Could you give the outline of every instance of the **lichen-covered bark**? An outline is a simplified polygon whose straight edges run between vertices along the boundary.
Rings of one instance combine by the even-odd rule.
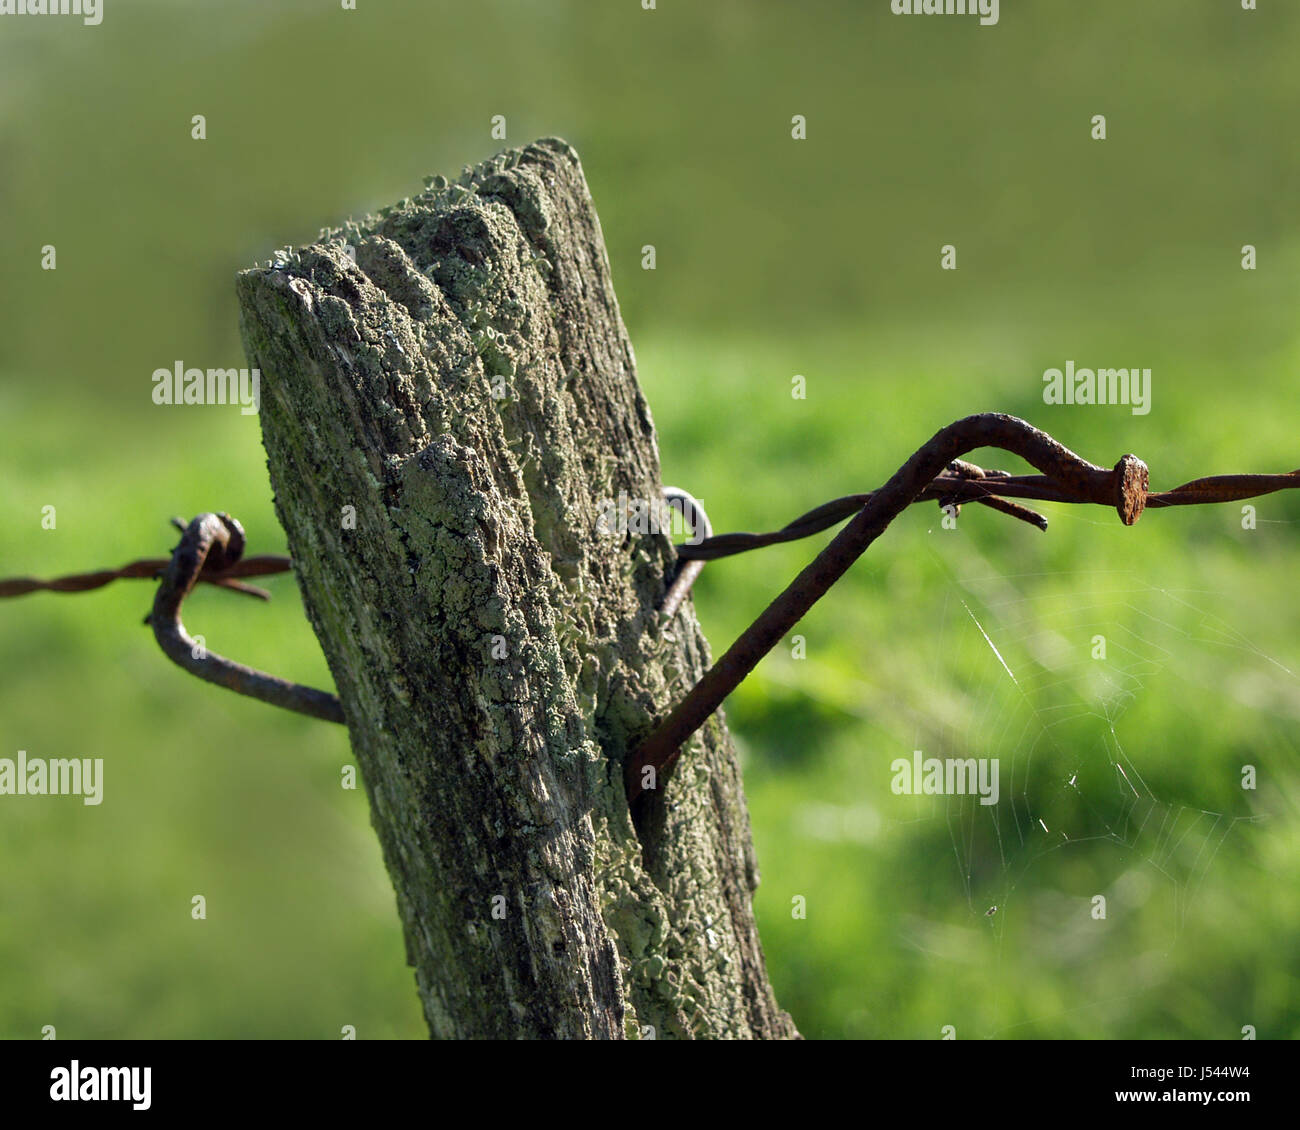
[[[605,500],[643,503],[660,497],[655,434],[612,287],[603,239],[576,153],[562,141],[544,140],[467,171],[455,185],[434,177],[425,193],[238,278],[245,347],[262,375],[261,421],[276,498],[311,618],[336,680],[396,896],[430,1031],[437,1037],[637,1037],[774,1037],[795,1035],[769,988],[750,903],[757,877],[736,756],[720,717],[695,738],[639,840],[629,816],[619,767],[630,747],[707,666],[708,651],[689,604],[666,626],[655,615],[673,550],[664,534],[615,533],[599,521]]]

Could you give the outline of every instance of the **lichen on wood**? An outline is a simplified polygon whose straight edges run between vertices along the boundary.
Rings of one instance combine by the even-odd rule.
[[[242,331],[251,362],[261,370],[261,421],[273,486],[309,614],[337,684],[397,902],[428,1025],[434,1037],[788,1037],[796,1032],[772,998],[751,907],[757,876],[737,761],[721,714],[700,731],[639,835],[622,789],[622,759],[710,660],[689,602],[667,625],[655,613],[674,554],[664,533],[607,532],[596,519],[610,499],[658,500],[661,483],[654,431],[612,285],[603,238],[576,152],[554,138],[508,152],[359,223],[351,223],[238,278]]]

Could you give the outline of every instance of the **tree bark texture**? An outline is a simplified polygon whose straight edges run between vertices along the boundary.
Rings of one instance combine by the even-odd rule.
[[[450,183],[434,177],[425,192],[237,278],[245,349],[261,373],[261,422],[273,486],[308,611],[337,685],[396,897],[427,1023],[434,1037],[617,1038],[784,1037],[797,1035],[772,995],[751,907],[757,875],[737,758],[720,714],[696,736],[638,836],[628,812],[620,766],[632,747],[708,667],[708,649],[689,603],[666,625],[655,614],[674,555],[666,533],[617,532],[598,519],[658,501],[661,483],[655,434],[611,281],[603,237],[576,151],[551,138],[499,155]]]

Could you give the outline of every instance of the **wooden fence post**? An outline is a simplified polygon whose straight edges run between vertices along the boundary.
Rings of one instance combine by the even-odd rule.
[[[396,896],[429,1028],[434,1037],[789,1037],[797,1033],[772,996],[750,904],[757,877],[737,760],[720,714],[695,737],[639,838],[629,817],[621,766],[630,749],[707,668],[708,650],[689,603],[666,625],[654,613],[673,557],[669,537],[636,526],[661,490],[655,435],[611,282],[602,234],[576,152],[551,138],[495,157],[450,185],[436,177],[424,193],[237,279],[245,348],[261,375],[261,422],[276,499],[311,619],[336,681]]]

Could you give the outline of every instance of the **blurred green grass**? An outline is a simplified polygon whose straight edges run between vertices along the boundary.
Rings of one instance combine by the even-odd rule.
[[[511,144],[555,132],[582,152],[659,435],[665,477],[703,498],[718,529],[771,529],[825,499],[878,486],[937,427],[971,411],[1015,412],[1102,465],[1135,450],[1160,488],[1207,473],[1294,467],[1297,281],[1296,152],[1286,142],[1300,83],[1293,64],[1300,12],[1114,2],[1005,12],[996,29],[891,19],[882,5],[714,2],[702,10],[566,3],[399,4],[357,12],[119,2],[97,30],[8,23],[0,32],[0,251],[14,268],[0,278],[0,574],[70,572],[167,550],[167,516],[224,508],[243,520],[255,551],[282,551],[255,420],[224,409],[162,410],[147,399],[159,364],[241,364],[232,276],[239,267],[494,151],[488,119],[506,113]],[[947,532],[932,507],[910,510],[800,626],[807,658],[778,649],[727,703],[742,754],[763,881],[756,904],[777,996],[808,1037],[1037,1037],[1300,1035],[1296,577],[1300,501],[1279,494],[1259,501],[1259,529],[1244,532],[1235,506],[1151,512],[1132,530],[1099,510],[1050,506],[1047,535],[973,507]],[[363,794],[338,787],[350,755],[343,732],[214,692],[171,667],[140,624],[150,589],[125,582],[92,595],[27,597],[0,607],[0,755],[104,757],[106,803],[0,801],[0,1036],[221,1036],[417,1037],[425,1034]],[[271,606],[197,593],[192,621],[216,650],[319,686],[330,680],[290,579],[273,578]],[[710,564],[696,587],[696,607],[717,654],[827,538]],[[972,803],[892,796],[888,762],[917,748],[938,756],[998,756],[1017,766],[994,820]],[[1044,407],[1040,373],[1065,361],[1154,369],[1153,412]],[[1110,141],[1087,141],[1093,112],[1109,115]],[[971,617],[986,629],[1020,682],[1002,672]],[[208,114],[209,142],[189,141],[190,114]],[[809,115],[809,141],[789,141],[790,114]],[[58,272],[36,270],[43,243],[59,246]],[[941,244],[958,245],[958,272],[937,270]],[[1141,774],[1127,800],[1111,758]],[[1238,269],[1244,242],[1260,246],[1260,270]],[[642,244],[657,245],[658,270],[639,270]],[[1258,766],[1259,790],[1239,788],[1242,764]],[[58,506],[58,530],[39,528],[44,504]],[[1088,917],[1093,895],[1108,896],[1107,920]],[[209,919],[190,920],[190,896],[202,893]],[[1089,658],[1096,633],[1108,637],[1108,660]],[[808,399],[790,398],[792,375],[807,377]]]

